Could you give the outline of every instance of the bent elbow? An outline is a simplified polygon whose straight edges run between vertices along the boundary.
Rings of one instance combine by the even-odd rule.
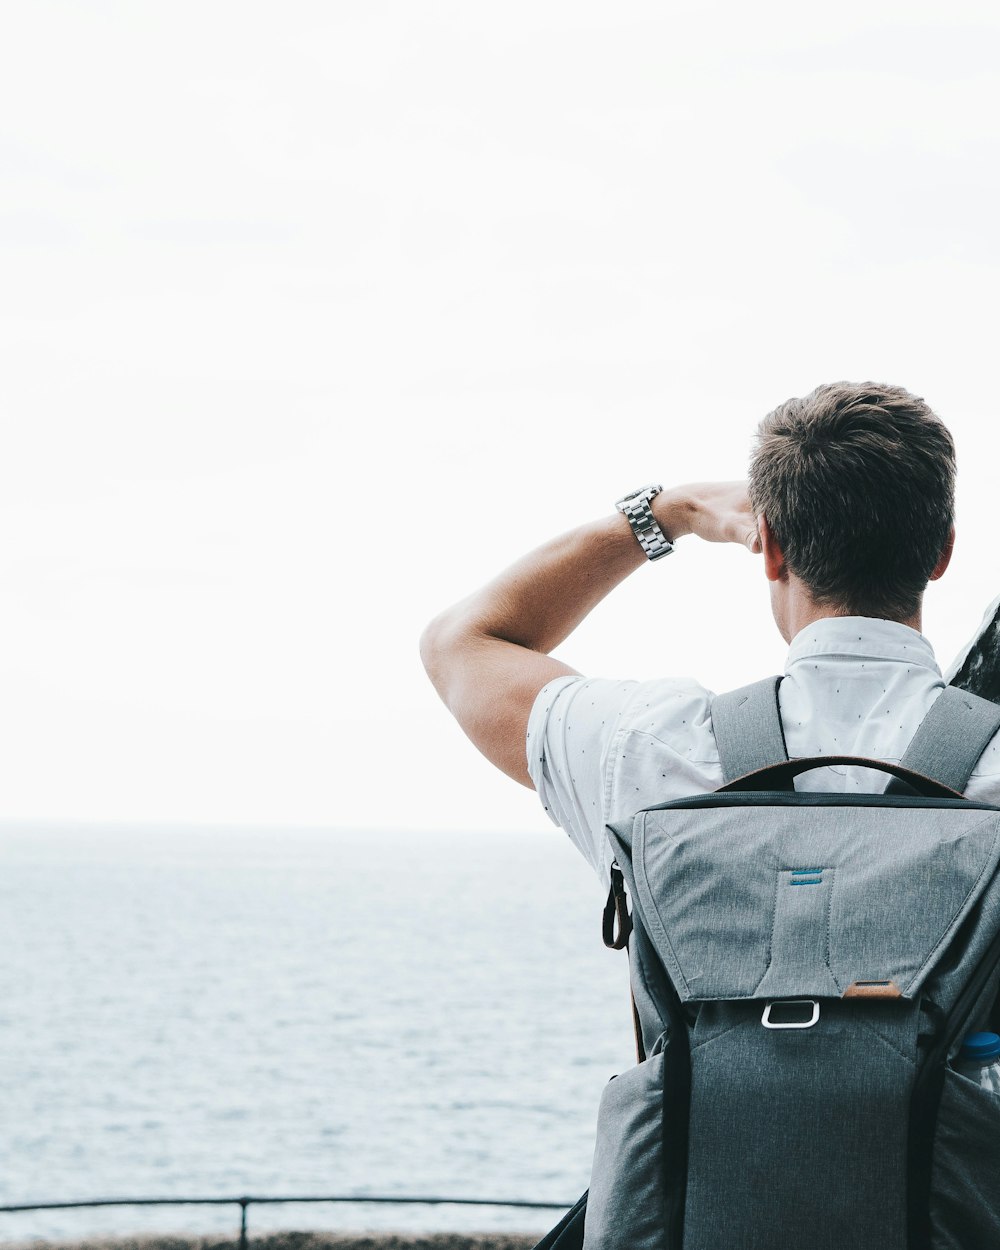
[[[436,660],[438,650],[439,626],[440,617],[435,617],[424,628],[420,635],[419,642],[419,653],[422,664],[429,677],[433,679],[432,675]]]
[[[419,638],[419,654],[426,673],[438,692],[442,692],[448,665],[448,657],[454,642],[453,631],[449,619],[450,613],[445,611],[434,618],[426,625]]]

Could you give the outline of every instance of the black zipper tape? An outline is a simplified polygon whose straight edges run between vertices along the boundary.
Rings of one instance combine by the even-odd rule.
[[[862,793],[852,795],[826,792],[748,791],[720,793],[713,792],[658,804],[644,810],[653,811],[757,806],[808,807],[842,806],[851,807],[912,808],[957,808],[1000,812],[1000,806],[960,799]]]

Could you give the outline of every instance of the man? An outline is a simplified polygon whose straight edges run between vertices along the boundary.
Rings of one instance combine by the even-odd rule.
[[[790,757],[829,753],[897,761],[944,683],[929,642],[920,634],[922,593],[948,566],[953,544],[955,452],[950,433],[924,401],[893,385],[835,383],[781,405],[761,422],[747,483],[712,483],[636,491],[611,515],[562,535],[528,555],[480,591],[439,615],[422,635],[422,661],[442,698],[481,753],[516,780],[535,788],[552,819],[561,826],[606,882],[612,859],[604,828],[656,803],[714,789],[724,781],[710,716],[711,692],[696,683],[661,680],[642,682],[586,679],[549,655],[608,593],[648,558],[661,558],[683,536],[741,544],[762,557],[775,623],[790,647],[778,701]],[[885,782],[858,768],[829,768],[799,778],[798,788],[841,791],[871,789]],[[1000,752],[993,742],[981,758],[966,792],[973,799],[1000,802]]]

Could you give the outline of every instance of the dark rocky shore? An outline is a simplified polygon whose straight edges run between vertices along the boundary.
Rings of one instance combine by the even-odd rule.
[[[330,1234],[310,1232],[284,1232],[248,1237],[249,1250],[529,1250],[539,1239],[533,1235],[495,1234],[445,1234],[411,1235],[382,1233],[376,1234]],[[86,1239],[70,1242],[1,1242],[8,1250],[36,1250],[43,1245],[48,1250],[236,1250],[238,1238],[162,1236],[145,1235],[132,1237]]]

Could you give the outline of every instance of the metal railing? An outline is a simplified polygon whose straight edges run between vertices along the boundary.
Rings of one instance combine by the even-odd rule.
[[[25,1212],[118,1207],[185,1206],[205,1206],[240,1205],[239,1250],[248,1250],[247,1211],[251,1205],[303,1204],[416,1205],[437,1206],[444,1205],[547,1210],[569,1209],[574,1202],[556,1202],[513,1199],[475,1198],[446,1196],[374,1196],[370,1195],[298,1196],[242,1196],[233,1197],[179,1198],[124,1198],[0,1205],[0,1214]]]

